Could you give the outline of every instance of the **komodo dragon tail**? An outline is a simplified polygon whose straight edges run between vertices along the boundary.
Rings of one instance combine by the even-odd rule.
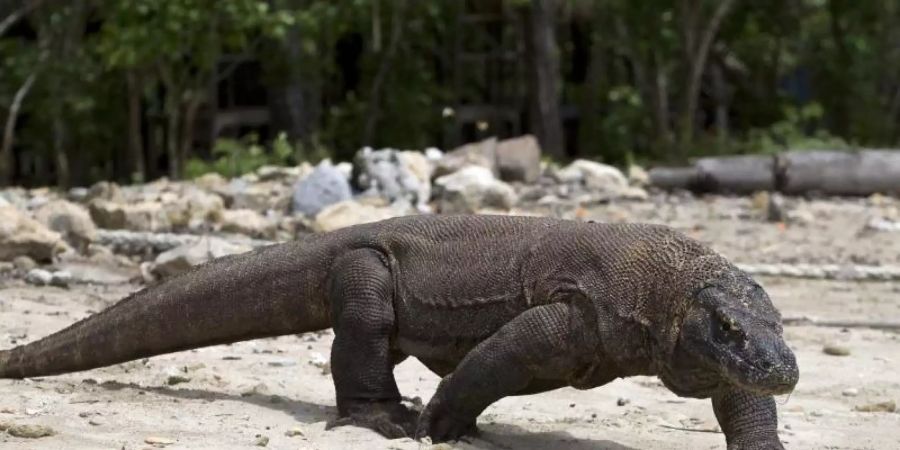
[[[330,328],[330,310],[325,293],[330,247],[321,241],[271,246],[248,253],[218,259],[132,295],[105,310],[45,338],[7,351],[0,351],[0,378],[19,378],[43,376],[86,370],[157,355],[207,346]]]

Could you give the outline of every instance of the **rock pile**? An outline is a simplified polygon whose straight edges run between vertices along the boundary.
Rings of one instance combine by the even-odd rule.
[[[581,159],[561,168],[542,163],[539,142],[531,135],[505,140],[493,138],[463,146],[445,153],[433,148],[420,151],[362,148],[351,162],[333,163],[327,159],[315,166],[306,163],[293,167],[264,166],[255,171],[233,179],[210,173],[191,181],[159,180],[141,185],[121,186],[109,181],[60,193],[45,188],[28,190],[17,188],[0,190],[0,259],[6,268],[36,284],[66,287],[73,277],[64,268],[73,267],[77,273],[101,260],[115,264],[148,281],[172,276],[215,257],[249,250],[261,240],[266,242],[290,240],[307,233],[332,231],[348,226],[411,214],[433,213],[456,214],[481,213],[508,213],[514,208],[535,200],[601,201],[645,198],[646,173],[630,169],[628,177],[614,167]],[[46,268],[16,262],[22,259],[55,265]]]

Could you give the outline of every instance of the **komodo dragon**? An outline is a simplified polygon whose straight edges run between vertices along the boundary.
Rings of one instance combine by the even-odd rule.
[[[538,218],[496,216],[413,216],[366,224],[216,260],[138,292],[111,307],[50,336],[0,353],[0,378],[25,378],[80,371],[157,355],[224,343],[335,328],[331,359],[339,417],[331,426],[352,424],[370,428],[390,438],[409,436],[447,442],[476,432],[476,417],[488,406],[506,396],[536,393],[568,386],[587,390],[631,375],[657,375],[668,388],[681,397],[710,398],[730,450],[783,448],[777,435],[776,405],[772,396],[791,392],[799,377],[796,359],[783,340],[780,316],[763,289],[747,275],[708,248],[667,227],[641,224],[601,224]],[[415,357],[444,379],[421,415],[403,404],[391,370],[407,356]]]

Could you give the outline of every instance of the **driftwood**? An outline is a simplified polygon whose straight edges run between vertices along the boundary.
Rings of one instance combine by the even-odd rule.
[[[744,194],[759,191],[777,191],[792,195],[815,193],[834,195],[866,196],[875,193],[900,194],[900,150],[861,150],[852,152],[830,151],[789,151],[776,156],[733,156],[701,158],[691,167],[666,167],[654,168],[649,172],[651,184],[662,189],[687,189],[698,192],[716,192]]]

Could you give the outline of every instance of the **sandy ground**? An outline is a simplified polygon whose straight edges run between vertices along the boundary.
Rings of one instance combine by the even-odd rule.
[[[0,449],[141,449],[154,447],[147,438],[163,438],[165,448],[214,449],[255,448],[262,438],[273,449],[415,449],[432,447],[407,439],[388,441],[364,429],[346,427],[326,432],[325,423],[336,415],[330,376],[314,363],[328,356],[333,334],[326,332],[207,348],[82,373],[21,381],[0,380],[0,423],[45,425],[56,431],[54,436],[37,439],[16,438],[0,432]],[[493,405],[480,417],[481,436],[470,441],[437,448],[530,449],[698,449],[725,448],[708,401],[676,398],[654,378],[637,377],[589,391],[563,389],[539,395],[508,398]],[[900,402],[900,334],[876,330],[787,326],[786,337],[798,356],[802,378],[793,395],[779,397],[780,435],[790,449],[900,449],[900,412],[860,412],[857,407],[888,401]],[[747,200],[727,199],[721,209],[702,202],[672,212],[672,222],[740,262],[852,262],[896,264],[900,261],[900,233],[871,235],[858,232],[873,208],[852,203],[821,203],[830,220],[785,228],[746,217]],[[101,309],[141,286],[128,284],[35,288],[13,279],[0,279],[0,348],[39,338]],[[822,319],[900,321],[900,283],[824,281],[762,278],[763,283],[785,316],[809,316]],[[429,399],[439,379],[416,361],[410,359],[397,367],[397,380],[404,395]],[[639,207],[627,209],[628,220],[662,220]],[[839,344],[851,350],[848,356],[829,356],[822,351],[825,344]],[[615,205],[591,210],[590,215],[606,219],[620,215]],[[188,380],[170,386],[173,374]]]

